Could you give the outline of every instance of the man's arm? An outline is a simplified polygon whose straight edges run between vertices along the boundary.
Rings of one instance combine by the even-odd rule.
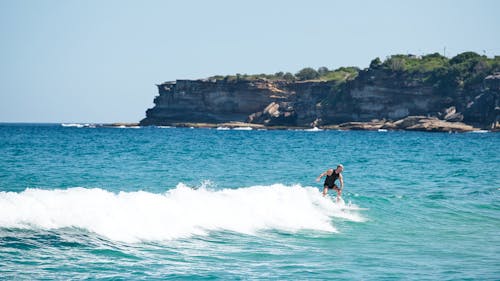
[[[342,174],[339,174],[340,189],[343,189],[344,183]]]
[[[321,178],[327,174],[327,171],[326,171],[322,173],[316,178],[317,183],[318,182],[319,182]]]

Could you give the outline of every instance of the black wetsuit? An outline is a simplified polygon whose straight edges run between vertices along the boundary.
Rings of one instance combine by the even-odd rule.
[[[339,188],[335,183],[335,181],[339,178],[339,174],[338,174],[334,171],[331,176],[327,175],[324,184],[324,186],[329,188],[330,189],[334,189],[332,188],[339,189]]]

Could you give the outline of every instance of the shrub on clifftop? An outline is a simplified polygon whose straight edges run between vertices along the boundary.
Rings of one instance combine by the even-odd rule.
[[[307,68],[304,68],[294,75],[299,80],[303,81],[304,80],[311,80],[316,79],[320,77],[319,72],[314,69],[310,67],[305,67]]]

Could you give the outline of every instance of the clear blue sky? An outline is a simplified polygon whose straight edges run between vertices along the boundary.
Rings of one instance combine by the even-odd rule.
[[[0,122],[133,122],[142,119],[157,93],[156,84],[169,80],[203,78],[217,74],[295,72],[306,66],[336,68],[342,66],[367,67],[372,59],[400,53],[421,54],[446,51],[447,57],[469,50],[490,56],[500,55],[500,1],[388,1],[259,1],[187,1],[35,0],[0,0]]]

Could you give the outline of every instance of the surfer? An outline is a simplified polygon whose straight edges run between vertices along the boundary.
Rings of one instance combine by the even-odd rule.
[[[336,169],[335,170],[331,169],[331,168],[321,174],[317,177],[316,181],[319,182],[322,177],[326,175],[326,178],[324,184],[323,192],[323,196],[326,196],[328,192],[328,189],[333,189],[337,191],[337,195],[338,195],[337,199],[341,197],[343,186],[344,185],[343,180],[342,173],[344,168],[342,164],[338,164]],[[338,179],[340,183],[340,187],[334,182]]]

